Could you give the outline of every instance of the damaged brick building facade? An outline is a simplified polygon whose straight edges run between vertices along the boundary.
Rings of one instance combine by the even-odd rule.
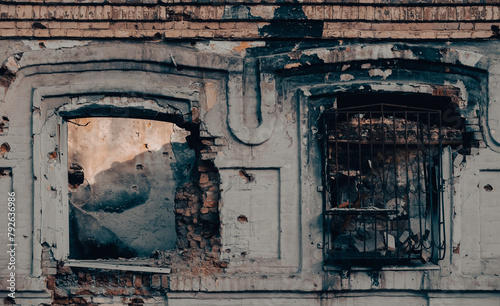
[[[497,237],[500,230],[500,137],[500,3],[496,0],[463,0],[241,1],[87,0],[77,4],[63,0],[27,1],[0,1],[0,188],[4,203],[15,191],[15,299],[8,298],[10,270],[0,269],[2,302],[23,305],[113,305],[466,305],[499,305],[500,244]],[[9,206],[1,202],[0,227],[7,234]],[[6,266],[11,259],[9,253],[1,251],[0,262]],[[1,234],[2,249],[9,244],[9,236]]]

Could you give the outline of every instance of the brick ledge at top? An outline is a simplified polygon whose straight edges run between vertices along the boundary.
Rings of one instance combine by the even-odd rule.
[[[88,3],[75,5],[74,3],[26,4],[13,3],[4,1],[0,6],[0,20],[33,20],[88,21],[180,21],[184,20],[199,21],[267,21],[280,19],[274,16],[274,11],[279,5],[248,5],[247,14],[228,14],[232,5],[216,5],[208,4],[190,5],[186,4],[140,5],[124,5]],[[442,22],[457,21],[487,21],[500,22],[500,6],[496,4],[469,5],[457,4],[418,6],[410,5],[364,5],[342,4],[309,4],[301,5],[305,16],[304,20],[347,21],[353,20],[366,21],[419,22],[429,22],[438,21]],[[301,18],[289,18],[294,21]],[[499,4],[500,0],[493,0]]]
[[[0,25],[0,38],[16,37],[20,38],[24,37],[40,39],[85,38],[120,39],[151,39],[155,40],[170,39],[215,39],[240,40],[257,40],[265,39],[270,37],[261,36],[255,29],[251,30],[243,29],[209,30],[177,30],[173,29],[169,30],[132,30],[128,29],[122,30],[98,29],[94,30],[70,29],[1,29]],[[492,36],[492,30],[431,30],[411,31],[385,30],[387,31],[367,30],[348,29],[346,30],[324,30],[321,37],[305,37],[307,38],[336,40],[337,39],[408,39],[412,40],[429,39],[454,40],[471,39],[498,39]],[[293,38],[297,39],[297,37],[282,36],[281,38]]]
[[[241,4],[248,5],[271,4],[309,4],[313,5],[318,4],[335,4],[358,5],[411,5],[415,6],[428,5],[456,5],[499,4],[500,0],[398,0],[397,3],[388,3],[388,0],[297,0],[212,0],[80,0],[78,4],[109,4],[114,5],[127,4],[125,5],[136,4],[152,5],[163,4],[207,4],[222,5],[226,4],[237,5]],[[74,4],[75,0],[0,0],[0,3],[31,4],[38,4],[42,3],[49,4]]]

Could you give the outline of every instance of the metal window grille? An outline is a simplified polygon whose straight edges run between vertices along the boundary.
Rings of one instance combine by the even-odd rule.
[[[324,247],[326,263],[355,262],[399,263],[413,260],[434,261],[444,258],[444,226],[442,192],[443,185],[441,161],[443,146],[462,143],[462,130],[441,126],[441,111],[396,106],[387,104],[379,104],[349,109],[327,110],[322,115],[324,133],[322,138],[324,152],[323,187],[324,203]]]

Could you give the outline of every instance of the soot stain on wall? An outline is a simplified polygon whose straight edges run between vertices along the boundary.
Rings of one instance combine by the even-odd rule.
[[[270,21],[270,24],[262,27],[259,31],[261,36],[268,37],[281,37],[285,36],[298,38],[299,37],[322,37],[323,33],[324,22],[316,20],[305,20],[306,16],[302,8],[298,8],[293,6],[283,5],[274,11],[274,19]]]

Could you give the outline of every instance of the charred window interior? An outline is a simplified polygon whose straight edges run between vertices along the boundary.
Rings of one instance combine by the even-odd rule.
[[[189,132],[169,122],[139,119],[94,117],[73,119],[68,120],[68,169],[70,225],[70,259],[109,259],[139,257],[148,257],[159,250],[175,249],[177,241],[175,207],[176,190],[186,183],[192,180],[193,170],[196,159],[195,151],[189,148],[186,138]]]
[[[324,223],[324,248],[326,264],[363,265],[375,265],[408,263],[413,260],[425,262],[440,260],[444,255],[444,227],[442,193],[443,180],[441,160],[444,146],[458,147],[463,144],[464,122],[449,98],[423,95],[367,94],[363,95],[348,95],[337,97],[337,108],[324,111],[322,117],[324,161],[323,165]]]

